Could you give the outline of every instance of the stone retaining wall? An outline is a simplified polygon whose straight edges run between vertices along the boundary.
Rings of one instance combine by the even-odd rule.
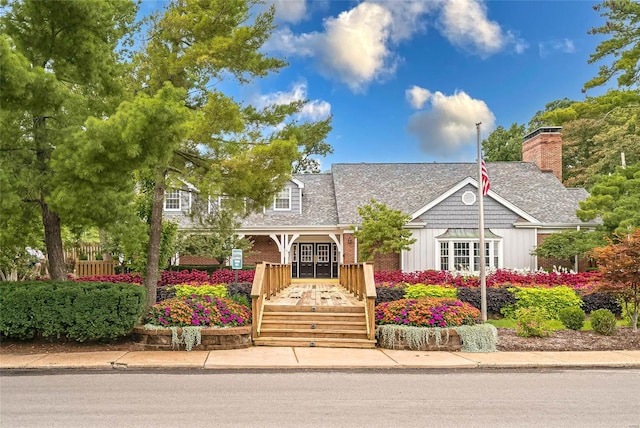
[[[251,334],[251,326],[245,326],[241,327],[217,328],[211,328],[203,329],[201,333],[202,340],[200,345],[194,346],[192,350],[222,350],[246,348],[252,345]],[[133,335],[133,339],[141,350],[172,350],[171,340],[173,335],[170,329],[152,330],[145,329],[141,326],[134,328]],[[182,334],[182,331],[179,327],[178,332],[179,338]]]

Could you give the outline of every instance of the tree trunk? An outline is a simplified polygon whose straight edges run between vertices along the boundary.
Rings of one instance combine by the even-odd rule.
[[[100,244],[102,252],[102,257],[104,261],[109,261],[113,260],[112,255],[106,250],[108,242],[107,239],[106,231],[103,229],[99,229],[99,236]]]
[[[159,270],[159,262],[162,227],[162,219],[163,205],[165,193],[165,171],[161,169],[157,169],[156,175],[153,200],[150,226],[145,281],[145,285],[147,292],[147,305],[152,306],[156,304],[157,294],[157,286]]]
[[[61,232],[61,224],[59,216],[50,210],[48,206],[42,197],[40,202],[45,235],[45,242],[48,259],[50,276],[52,280],[60,281],[64,281],[68,279],[65,265]]]

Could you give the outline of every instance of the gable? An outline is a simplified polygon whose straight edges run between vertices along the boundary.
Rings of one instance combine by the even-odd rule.
[[[425,223],[428,228],[478,228],[478,213],[477,190],[474,179],[464,183],[460,186],[455,187],[438,199],[415,218]],[[532,220],[530,216],[504,204],[496,194],[492,197],[491,193],[484,198],[484,220],[486,228],[512,228],[514,223],[524,216],[528,220]],[[467,203],[463,202],[463,194],[465,199]],[[471,195],[476,196],[471,199]]]

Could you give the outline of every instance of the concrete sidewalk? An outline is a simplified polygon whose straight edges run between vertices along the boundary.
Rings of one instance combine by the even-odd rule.
[[[418,368],[431,369],[522,368],[569,368],[624,367],[640,368],[640,351],[538,352],[506,352],[482,353],[404,351],[381,349],[262,347],[256,346],[237,350],[205,351],[138,351],[134,352],[120,351],[38,354],[23,355],[13,354],[0,354],[0,370],[27,369],[156,369],[250,369],[385,369]]]

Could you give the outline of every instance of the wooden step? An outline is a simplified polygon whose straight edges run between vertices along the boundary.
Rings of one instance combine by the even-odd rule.
[[[358,321],[330,320],[296,320],[292,319],[282,320],[263,319],[262,324],[261,323],[262,329],[267,328],[283,328],[306,329],[329,330],[366,330],[366,324],[364,319]]]
[[[329,312],[325,313],[319,312],[294,312],[296,313],[288,312],[264,312],[262,318],[263,322],[268,321],[280,320],[287,321],[306,321],[310,322],[314,321],[316,322],[324,320],[325,321],[360,321],[365,319],[364,313],[335,313]]]
[[[269,337],[261,337],[254,339],[254,345],[259,346],[299,347],[320,347],[343,348],[375,348],[376,340],[362,339],[355,339],[349,338],[345,339],[335,338],[312,338],[314,339],[295,337],[283,337],[279,338]]]
[[[266,328],[262,327],[260,333],[260,337],[269,337],[273,338],[278,337],[285,337],[290,338],[295,337],[308,338],[313,341],[317,338],[333,338],[356,339],[366,339],[367,337],[366,327],[362,330],[346,330],[342,329],[330,330],[305,329],[285,328]]]
[[[295,305],[288,305],[268,304],[268,303],[264,305],[263,313],[272,312],[305,312],[328,313],[362,313],[366,312],[364,306],[321,306]]]

